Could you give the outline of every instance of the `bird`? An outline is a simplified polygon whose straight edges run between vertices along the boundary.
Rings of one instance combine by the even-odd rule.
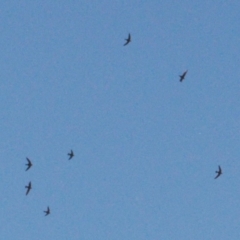
[[[26,171],[30,169],[32,165],[32,163],[29,158],[27,158],[25,159],[29,162],[26,164],[25,164],[27,167]]]
[[[28,185],[24,187],[28,189],[27,190],[26,194],[27,196],[29,192],[32,188],[31,183],[31,180]]]
[[[181,83],[184,79],[188,71],[187,69],[182,75],[179,75],[180,79],[180,81]]]
[[[218,171],[216,171],[217,174],[215,178],[216,179],[222,174],[222,170],[220,166],[220,164],[218,167]]]
[[[125,46],[131,42],[131,35],[130,32],[127,39],[125,39],[126,41],[124,45],[122,46]]]
[[[69,157],[69,160],[74,157],[74,154],[72,150],[70,151],[72,152],[68,153]]]
[[[46,211],[44,211],[45,215],[46,216],[50,214],[50,210],[49,206],[48,206]]]

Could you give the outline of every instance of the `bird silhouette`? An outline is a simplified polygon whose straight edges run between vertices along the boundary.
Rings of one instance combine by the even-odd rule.
[[[49,206],[48,206],[46,211],[44,211],[45,215],[46,216],[50,214],[50,210]]]
[[[125,39],[126,41],[124,45],[122,46],[125,46],[131,42],[131,37],[130,32],[127,39]]]
[[[69,160],[73,158],[74,156],[74,154],[72,150],[70,151],[72,152],[68,153],[69,157]]]
[[[182,75],[179,75],[180,79],[180,81],[181,83],[184,79],[188,71],[187,69]]]
[[[216,171],[217,174],[215,178],[216,179],[222,174],[222,170],[220,166],[218,166],[218,171]]]
[[[28,194],[32,188],[31,184],[31,180],[28,185],[24,187],[27,188],[26,195],[28,195]]]
[[[26,171],[30,169],[32,167],[32,163],[29,158],[27,158],[25,159],[29,162],[26,164],[25,164],[27,167]]]

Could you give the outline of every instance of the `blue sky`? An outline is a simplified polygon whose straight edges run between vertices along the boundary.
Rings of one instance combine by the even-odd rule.
[[[115,240],[127,239],[150,240],[167,239],[179,240],[226,239],[239,240],[240,205],[239,182],[240,107],[239,103],[240,85],[239,81],[240,71],[239,65],[240,37],[239,1],[153,1],[82,1],[22,1],[2,1],[0,8],[1,53],[0,58],[0,106],[1,112],[0,125],[1,129],[0,148],[2,159],[0,163],[1,212],[0,221],[1,237],[5,239],[24,240],[54,239]],[[26,156],[32,160],[33,166],[29,171],[25,171]],[[214,179],[219,164],[223,170],[223,175],[215,181]],[[129,32],[132,36],[132,41],[128,46],[122,47]],[[31,180],[33,189],[25,196],[25,186]],[[186,79],[180,84],[178,76],[188,69]],[[72,148],[76,156],[69,162],[67,154]],[[43,212],[49,205],[52,213],[45,217]]]

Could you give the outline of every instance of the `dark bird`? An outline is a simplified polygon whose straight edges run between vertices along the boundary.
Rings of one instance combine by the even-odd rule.
[[[217,174],[215,178],[216,179],[222,174],[222,170],[220,166],[218,166],[218,171],[216,171]]]
[[[181,83],[184,79],[188,71],[187,69],[182,75],[179,75],[180,79],[180,81]]]
[[[25,164],[27,167],[26,171],[30,169],[32,165],[32,162],[27,158],[25,159],[29,162],[26,164]]]
[[[45,215],[46,216],[50,214],[50,208],[48,206],[46,211],[44,211]]]
[[[25,186],[26,189],[27,187],[27,191],[26,194],[27,196],[29,192],[32,188],[31,184],[31,180],[28,185],[29,186]]]
[[[72,150],[70,151],[72,152],[68,153],[69,157],[69,160],[74,157],[74,154]]]
[[[125,46],[131,42],[131,37],[130,32],[127,39],[125,39],[126,41],[124,45],[122,46]]]

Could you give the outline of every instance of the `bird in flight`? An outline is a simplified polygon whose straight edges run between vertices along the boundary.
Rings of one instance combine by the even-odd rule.
[[[32,163],[29,158],[27,158],[25,159],[29,162],[26,164],[25,164],[27,167],[26,171],[30,169],[32,165]]]
[[[28,185],[24,187],[28,189],[27,190],[26,194],[27,196],[29,192],[32,188],[31,183],[31,180]]]
[[[217,174],[215,178],[216,179],[222,174],[222,170],[220,166],[218,166],[218,171],[216,171]]]
[[[50,208],[48,206],[46,211],[44,211],[45,215],[46,216],[50,214]]]
[[[125,46],[131,42],[131,37],[130,32],[127,39],[125,39],[126,41],[124,45],[122,46]]]
[[[70,151],[72,152],[68,153],[69,157],[69,160],[74,157],[74,154],[72,150]]]
[[[181,83],[184,79],[188,71],[187,69],[182,75],[179,75],[180,79],[180,81]]]

